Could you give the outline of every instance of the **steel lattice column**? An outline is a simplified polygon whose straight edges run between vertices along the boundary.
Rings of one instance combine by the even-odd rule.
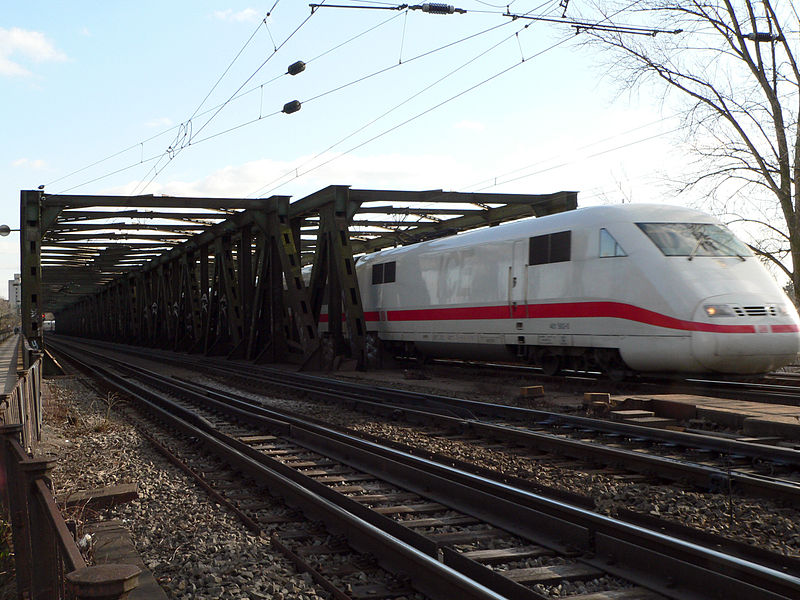
[[[41,293],[41,273],[42,203],[43,191],[21,191],[20,239],[21,251],[21,310],[22,330],[30,349],[23,352],[23,364],[26,369],[34,362],[36,354],[43,350],[42,316],[40,303]]]

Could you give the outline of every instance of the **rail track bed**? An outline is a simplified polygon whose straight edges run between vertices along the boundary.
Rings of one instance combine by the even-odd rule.
[[[396,597],[408,594],[411,587],[431,597],[476,597],[540,598],[563,594],[582,599],[731,597],[745,590],[751,598],[789,598],[800,591],[800,581],[785,571],[797,566],[792,560],[767,554],[732,557],[699,544],[604,517],[579,504],[545,497],[532,491],[426,457],[337,431],[296,415],[265,408],[238,396],[133,367],[131,363],[114,365],[84,350],[84,366],[134,399],[137,410],[146,405],[151,416],[180,430],[240,473],[286,498],[287,503],[325,522],[327,535],[344,535],[350,548],[375,556],[380,564],[394,575],[368,589],[320,575],[349,597]],[[291,551],[298,557],[335,556],[342,542],[320,541],[305,532]],[[240,495],[236,479],[215,468],[216,489],[230,487],[226,495]],[[256,516],[244,514],[260,529]],[[455,417],[464,426],[464,417]]]
[[[245,371],[239,365],[162,352],[159,359],[195,369],[259,393],[268,386],[359,411],[382,416],[395,421],[403,419],[433,436],[441,436],[444,429],[447,438],[476,442],[490,440],[494,449],[519,454],[521,448],[538,454],[538,461],[556,460],[563,465],[569,460],[575,461],[575,469],[589,470],[604,467],[620,477],[635,480],[637,476],[655,481],[671,481],[693,486],[706,491],[729,493],[734,492],[799,502],[800,498],[800,451],[793,448],[739,441],[731,437],[681,432],[545,411],[346,382],[266,367],[251,366]],[[157,352],[126,347],[125,351],[147,358]]]
[[[736,377],[712,377],[705,375],[690,375],[656,376],[644,374],[632,374],[623,380],[613,380],[598,372],[564,371],[558,375],[551,376],[543,374],[539,368],[518,364],[446,359],[435,359],[430,362],[432,366],[467,372],[474,378],[484,377],[490,379],[510,375],[524,376],[529,382],[558,385],[564,389],[590,390],[595,387],[621,394],[661,393],[665,388],[674,393],[697,395],[719,395],[726,398],[756,402],[800,406],[800,373],[786,372],[769,373],[762,376]],[[412,368],[421,368],[415,361],[407,360],[407,364]]]

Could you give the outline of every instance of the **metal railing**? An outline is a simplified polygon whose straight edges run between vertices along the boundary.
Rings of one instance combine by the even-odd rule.
[[[88,566],[53,497],[50,475],[56,460],[52,457],[33,457],[32,450],[41,439],[42,407],[41,399],[42,361],[40,357],[27,369],[18,370],[19,377],[13,389],[0,397],[0,516],[11,523],[17,591],[19,600],[65,600],[91,598],[123,599],[137,584],[140,569],[132,565],[109,564]],[[19,345],[14,356],[19,356]]]
[[[14,352],[11,366],[16,367],[18,377],[15,385],[10,391],[0,394],[0,425],[22,425],[22,445],[29,451],[33,449],[41,438],[42,409],[41,400],[42,365],[41,357],[34,361],[28,369],[22,369],[20,360],[23,337],[19,336],[16,348]]]
[[[111,600],[124,597],[137,585],[140,569],[132,565],[111,564],[88,566],[59,510],[52,493],[49,475],[56,461],[52,458],[34,458],[28,455],[21,444],[22,425],[0,425],[0,478],[3,508],[11,523],[13,538],[17,592],[20,599],[45,600],[103,598]]]

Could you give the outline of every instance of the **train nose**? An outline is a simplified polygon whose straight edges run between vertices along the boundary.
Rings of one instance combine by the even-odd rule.
[[[707,298],[696,307],[693,318],[692,351],[695,359],[707,369],[714,372],[747,374],[765,372],[779,368],[795,361],[800,351],[800,319],[796,310],[785,298],[767,299],[749,295],[726,295]]]

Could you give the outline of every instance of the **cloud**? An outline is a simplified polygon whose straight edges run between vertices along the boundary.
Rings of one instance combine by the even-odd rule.
[[[214,18],[222,21],[233,22],[249,22],[254,23],[261,20],[261,14],[256,9],[248,8],[238,12],[234,12],[233,10],[229,9],[222,11],[214,11],[213,14]]]
[[[66,55],[54,47],[52,43],[40,32],[14,28],[8,29],[0,28],[0,76],[27,76],[31,74],[18,60],[40,63],[45,62],[61,62],[67,59]]]
[[[21,158],[12,162],[12,166],[16,168],[25,168],[37,170],[43,169],[46,165],[45,161],[40,159],[36,159],[32,160],[27,158]]]

